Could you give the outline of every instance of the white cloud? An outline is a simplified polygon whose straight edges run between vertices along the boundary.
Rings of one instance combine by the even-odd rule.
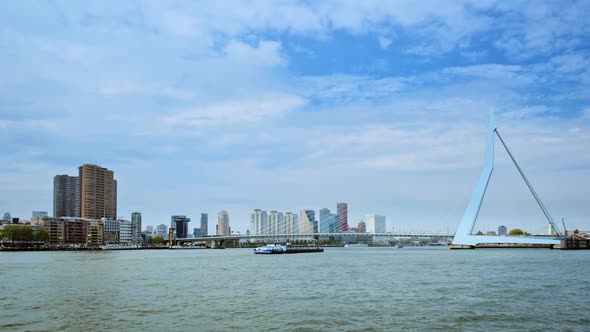
[[[382,36],[378,37],[378,41],[381,48],[386,49],[392,44],[393,40],[391,38],[381,37]]]
[[[193,92],[188,90],[151,82],[146,82],[138,79],[134,80],[127,78],[123,78],[117,79],[112,77],[100,82],[95,82],[98,86],[97,91],[99,94],[107,96],[128,95],[139,95],[162,96],[177,99],[189,99],[194,96]]]
[[[267,120],[297,109],[305,105],[306,101],[298,96],[288,95],[273,95],[241,100],[220,102],[179,111],[175,114],[167,117],[163,120],[169,125],[176,126],[210,126],[225,125],[239,123],[252,123]]]
[[[561,55],[554,57],[550,60],[550,63],[553,67],[553,69],[559,72],[568,74],[571,73],[575,73],[585,71],[590,67],[590,60],[585,55],[581,54],[569,54],[565,55]]]
[[[13,124],[13,121],[4,120],[0,119],[0,129],[4,129],[7,128]]]
[[[504,49],[507,54],[515,58],[529,58],[536,55],[543,55],[552,54],[560,51],[574,49],[584,43],[590,30],[590,25],[584,23],[586,14],[590,9],[590,3],[582,1],[578,2],[498,2],[495,9],[500,13],[498,23],[511,28],[504,29],[496,44],[499,48]]]
[[[277,66],[286,64],[286,60],[281,55],[281,43],[274,41],[260,41],[257,46],[252,46],[238,40],[232,40],[224,47],[224,55],[230,60],[234,60],[236,59],[240,61],[245,65],[250,64],[248,65],[255,64],[265,66]]]
[[[457,67],[451,67],[441,70],[441,73],[446,74],[460,75],[493,80],[501,80],[511,85],[516,84],[530,84],[536,79],[535,75],[517,65],[486,64],[481,64],[479,65]]]
[[[403,79],[390,77],[380,78],[375,78],[368,76],[336,74],[334,75],[303,77],[298,84],[305,95],[313,98],[317,98],[326,101],[331,100],[342,101],[359,100],[390,97],[403,88],[404,84]]]

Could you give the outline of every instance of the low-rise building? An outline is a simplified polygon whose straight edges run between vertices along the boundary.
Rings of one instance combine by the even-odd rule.
[[[120,222],[117,220],[112,220],[104,218],[103,217],[104,227],[104,243],[107,244],[115,244],[120,242]]]
[[[101,220],[92,219],[87,221],[87,237],[86,246],[99,246],[104,244],[103,233],[104,235],[104,222]]]
[[[49,243],[53,244],[57,244],[93,246],[98,246],[104,244],[104,221],[102,220],[82,218],[64,217],[54,218],[56,217],[42,217],[36,221],[37,225],[42,226],[46,229],[49,235]]]

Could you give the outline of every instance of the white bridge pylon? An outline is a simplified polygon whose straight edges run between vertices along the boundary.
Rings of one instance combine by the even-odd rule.
[[[487,133],[487,139],[486,158],[485,165],[477,185],[454,237],[452,244],[474,246],[480,244],[507,244],[511,243],[516,244],[559,244],[561,240],[557,237],[527,237],[505,236],[477,236],[472,234],[494,167],[494,144],[496,134],[499,139],[540,207],[548,221],[552,226],[555,232],[559,233],[558,229],[551,216],[528,180],[500,135],[497,129],[493,112],[490,112],[489,125]]]

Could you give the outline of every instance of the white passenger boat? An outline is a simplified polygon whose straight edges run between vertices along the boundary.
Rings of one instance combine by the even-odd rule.
[[[345,247],[368,247],[368,244],[364,243],[348,243],[343,246]]]
[[[254,251],[255,254],[282,254],[287,252],[287,247],[283,245],[275,244],[267,244],[267,245],[260,247],[255,248]]]

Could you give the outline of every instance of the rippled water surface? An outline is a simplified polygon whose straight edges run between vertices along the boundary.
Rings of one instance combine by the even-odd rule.
[[[502,250],[451,251],[444,248],[334,248],[319,254],[278,255],[267,256],[255,255],[248,249],[204,250],[175,250],[80,252],[36,252],[0,253],[0,330],[5,331],[139,331],[272,331],[459,331],[489,330],[512,331],[590,331],[590,251]]]

